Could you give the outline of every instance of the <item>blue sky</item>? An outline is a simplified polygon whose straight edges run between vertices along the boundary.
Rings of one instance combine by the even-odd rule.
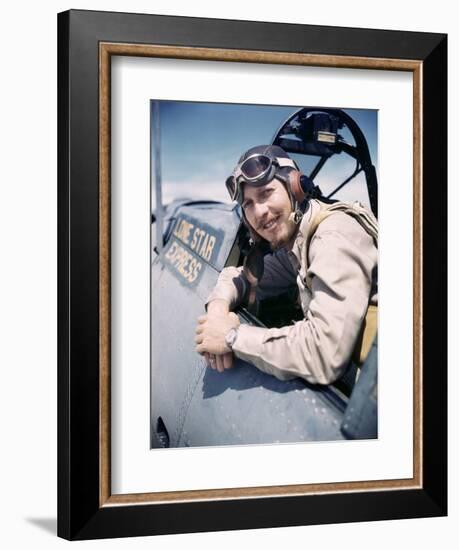
[[[160,101],[162,183],[163,205],[175,198],[187,197],[230,201],[224,184],[242,153],[253,146],[270,143],[276,131],[289,116],[300,107],[271,106],[165,101]],[[346,155],[342,154],[332,157],[316,180],[324,193],[336,186],[352,173],[355,162]],[[347,109],[346,112],[357,122],[367,139],[373,163],[377,166],[377,111],[367,110]],[[354,182],[349,184],[339,197],[345,200],[358,199],[368,204],[363,175],[359,175]],[[299,157],[294,158],[306,172],[307,164]],[[155,204],[155,193],[152,193],[153,208]],[[347,139],[351,134],[342,134]]]

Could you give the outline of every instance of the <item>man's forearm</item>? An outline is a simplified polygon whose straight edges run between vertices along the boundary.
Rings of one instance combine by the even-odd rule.
[[[215,299],[208,303],[207,307],[207,311],[208,315],[215,315],[228,314],[230,310],[230,306],[227,300],[221,299]]]
[[[229,310],[234,310],[237,305],[241,302],[242,295],[236,282],[241,278],[242,267],[237,268],[235,267],[225,267],[220,274],[216,285],[209,296],[206,301],[206,310],[209,311],[209,306],[212,301],[224,300],[229,306]]]

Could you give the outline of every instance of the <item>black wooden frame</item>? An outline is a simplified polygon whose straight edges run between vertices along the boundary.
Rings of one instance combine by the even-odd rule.
[[[447,230],[447,36],[438,34],[328,27],[85,11],[69,11],[58,15],[58,355],[58,535],[68,539],[81,539],[375,520],[447,515],[447,344],[446,340],[447,306],[446,282]],[[100,506],[99,339],[99,42],[150,44],[226,49],[253,50],[422,61],[422,179],[423,257],[422,416],[422,488],[329,494],[113,506]]]

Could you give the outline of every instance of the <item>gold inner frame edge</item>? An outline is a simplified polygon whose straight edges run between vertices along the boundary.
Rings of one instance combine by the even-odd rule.
[[[100,299],[99,303],[100,401],[99,419],[100,423],[100,467],[99,506],[137,505],[200,501],[327,494],[343,492],[358,492],[422,488],[422,263],[422,62],[417,60],[374,58],[243,50],[204,48],[101,42],[99,46],[99,279]],[[186,59],[326,67],[383,70],[408,71],[413,73],[413,244],[414,248],[413,267],[413,360],[413,478],[330,483],[198,490],[111,495],[111,450],[110,341],[111,314],[110,309],[110,152],[111,130],[110,118],[111,78],[111,55]]]

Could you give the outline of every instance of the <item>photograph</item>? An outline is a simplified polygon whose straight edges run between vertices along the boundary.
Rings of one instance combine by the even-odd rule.
[[[151,161],[151,449],[378,439],[378,220],[378,110],[330,106],[297,106],[150,100]]]

